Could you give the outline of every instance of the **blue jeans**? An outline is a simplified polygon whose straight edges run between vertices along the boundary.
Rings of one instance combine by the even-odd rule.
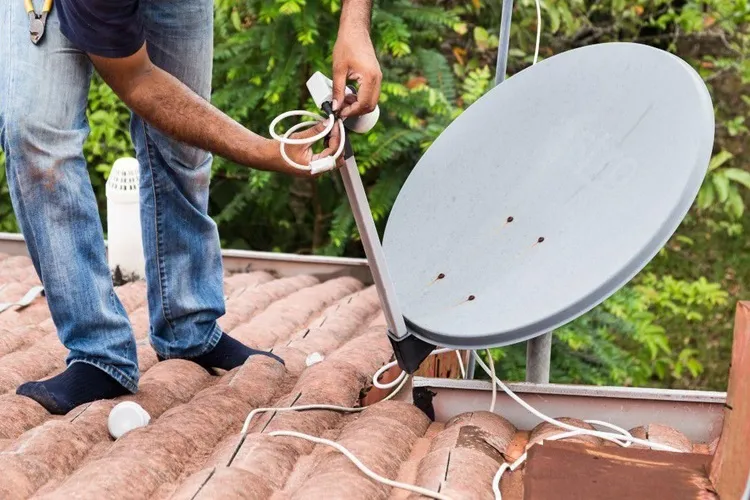
[[[62,35],[54,8],[49,18],[45,36],[38,47],[30,43],[28,18],[21,0],[1,0],[0,11],[0,143],[6,155],[6,170],[13,206],[37,272],[44,286],[49,306],[62,343],[70,350],[68,363],[85,362],[103,369],[129,390],[136,392],[139,378],[135,340],[125,310],[115,294],[105,255],[103,232],[82,149],[89,131],[85,111],[93,67],[89,59]],[[217,226],[207,214],[212,157],[207,153],[168,138],[134,115],[131,122],[131,132],[140,166],[140,196],[142,235],[146,264],[151,340],[154,349],[165,358],[198,356],[214,348],[222,333],[215,321],[224,314],[223,273]],[[208,100],[210,94],[213,40],[213,0],[140,0],[150,59]]]

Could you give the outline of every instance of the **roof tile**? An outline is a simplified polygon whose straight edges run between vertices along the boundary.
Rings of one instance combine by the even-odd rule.
[[[401,465],[408,457],[411,448],[418,438],[422,436],[428,427],[429,421],[426,416],[413,405],[397,402],[384,402],[366,410],[357,418],[344,427],[337,441],[349,450],[374,472],[387,477],[397,477]],[[286,492],[292,498],[387,498],[390,488],[367,478],[346,457],[329,448],[326,453],[321,455],[317,464],[309,473],[307,480],[293,492]]]
[[[692,452],[693,448],[693,443],[683,434],[675,429],[664,425],[652,423],[648,425],[635,428],[629,431],[634,437],[642,439],[647,439],[654,442],[670,446],[683,452]],[[646,448],[644,445],[632,444],[632,448]]]
[[[486,496],[493,477],[504,460],[503,455],[507,450],[515,432],[515,427],[501,416],[488,412],[473,412],[460,415],[448,422],[444,430],[433,439],[429,452],[420,462],[417,477],[417,483],[450,496],[465,498],[482,498]]]
[[[534,444],[538,443],[552,436],[566,432],[568,432],[552,424],[546,422],[542,422],[533,429],[530,435],[529,443]],[[577,442],[584,443],[596,446],[600,446],[604,444],[602,439],[595,436],[587,435],[581,435],[562,439],[561,441]],[[577,427],[592,430],[596,430],[593,426],[579,419],[562,417],[555,420]]]
[[[10,439],[18,437],[24,432],[37,426],[49,418],[48,412],[33,400],[13,393],[10,393],[0,396],[0,439]],[[6,446],[0,445],[0,451]]]

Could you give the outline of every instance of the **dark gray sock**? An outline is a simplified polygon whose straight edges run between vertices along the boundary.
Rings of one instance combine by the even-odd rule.
[[[130,393],[129,391],[104,371],[90,364],[80,362],[71,364],[64,372],[48,380],[37,382],[28,382],[18,387],[16,394],[31,398],[36,401],[51,413],[57,415],[63,415],[79,405],[102,399],[110,399]]]

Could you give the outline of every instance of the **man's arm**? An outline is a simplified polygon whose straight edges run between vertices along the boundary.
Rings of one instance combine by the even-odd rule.
[[[110,58],[89,54],[94,66],[105,81],[130,108],[147,122],[170,137],[211,152],[240,164],[259,169],[298,175],[306,175],[285,163],[280,155],[278,142],[264,138],[248,130],[203,99],[178,80],[152,63],[144,46],[130,57]],[[312,150],[306,146],[288,146],[287,151],[290,157],[299,163],[306,164],[312,159]],[[330,154],[338,144],[338,137],[332,137],[331,144],[321,155]],[[318,127],[305,134],[311,136],[322,127]]]
[[[371,0],[344,0],[343,4],[337,41],[334,48],[333,59],[333,88],[334,110],[339,111],[342,117],[354,116],[367,113],[373,110],[377,104],[380,93],[380,87],[382,75],[370,37]],[[355,80],[360,84],[356,102],[345,102],[345,88],[347,80]]]

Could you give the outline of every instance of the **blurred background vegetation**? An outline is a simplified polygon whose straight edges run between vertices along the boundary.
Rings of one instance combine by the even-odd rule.
[[[613,41],[633,41],[665,49],[685,59],[700,72],[713,93],[716,115],[716,145],[710,169],[695,206],[670,243],[633,282],[591,313],[558,330],[554,336],[552,382],[563,382],[725,390],[734,306],[738,298],[750,298],[750,220],[745,212],[750,196],[750,153],[747,148],[750,69],[749,0],[542,0],[542,58],[580,46]],[[493,86],[501,0],[458,0],[423,2],[408,0],[375,0],[372,34],[383,67],[382,120],[372,134],[354,139],[374,215],[381,229],[403,181],[421,154],[453,118]],[[329,74],[341,0],[216,0],[216,36],[213,103],[253,130],[264,132],[272,118],[284,110],[313,107],[303,84],[316,69]],[[212,213],[219,226],[223,247],[297,253],[360,256],[362,251],[339,177],[300,180],[249,170],[216,158],[211,193]],[[132,155],[127,129],[128,111],[105,84],[96,79],[91,87],[89,117],[92,131],[85,150],[104,221],[104,184],[111,165],[119,156]],[[522,70],[531,63],[536,26],[534,0],[516,0],[508,74]],[[525,346],[492,350],[500,377],[508,379],[524,378]],[[0,182],[0,231],[17,231],[5,182]]]

